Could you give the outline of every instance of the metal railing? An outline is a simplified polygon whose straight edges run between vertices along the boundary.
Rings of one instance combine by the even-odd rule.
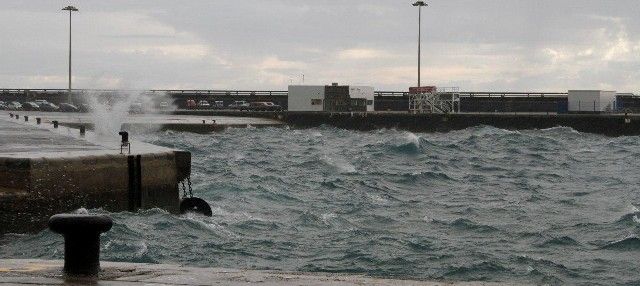
[[[538,98],[542,98],[549,97],[547,98],[567,97],[567,93],[557,92],[454,92],[460,95],[460,97],[516,97],[520,98],[523,97],[532,98],[530,97]],[[407,92],[381,91],[376,91],[375,94],[377,96],[400,97],[409,97],[411,93]],[[438,92],[443,94],[450,93],[454,93],[446,90],[442,92]]]
[[[75,89],[72,91],[81,93],[88,92],[104,93],[121,92],[141,92],[153,94],[156,93],[182,94],[205,95],[248,96],[287,96],[289,91],[283,90],[221,90],[177,89],[163,89],[141,90],[125,90],[103,89]],[[567,92],[557,92],[456,92],[462,97],[553,97],[567,97]],[[40,89],[0,88],[0,93],[5,94],[46,93],[64,93],[68,91],[67,89]],[[401,97],[408,97],[410,92],[386,91],[376,91],[374,96]],[[446,90],[440,93],[448,93]]]
[[[168,89],[160,90],[162,89],[150,90],[124,90],[102,89],[74,89],[73,93],[84,93],[88,92],[97,93],[135,92],[139,92],[149,94],[168,94],[177,95],[181,94],[196,95],[204,95],[249,96],[287,96],[289,91],[270,91],[248,90],[174,90]],[[66,89],[0,89],[0,94],[36,94],[59,93],[65,93],[69,91]]]

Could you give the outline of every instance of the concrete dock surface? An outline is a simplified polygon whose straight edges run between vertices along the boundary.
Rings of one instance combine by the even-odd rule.
[[[220,129],[231,127],[237,127],[239,128],[251,126],[255,127],[280,126],[285,124],[279,120],[268,118],[228,116],[217,116],[203,115],[199,116],[181,115],[165,114],[129,114],[121,118],[114,118],[126,126],[141,127],[156,127],[159,129],[200,132],[206,130],[214,131]],[[41,117],[44,123],[50,123],[55,120],[64,125],[76,127],[81,124],[91,127],[95,121],[93,113],[42,112],[38,111],[1,111],[0,117],[9,117],[9,113],[13,113],[22,116],[26,115],[35,120],[36,117]]]
[[[55,128],[45,121],[40,125],[36,125],[34,117],[29,116],[29,122],[25,122],[22,114],[18,120],[7,117],[0,117],[0,143],[2,147],[0,151],[0,158],[25,158],[70,157],[84,155],[120,155],[120,137],[116,134],[110,137],[97,137],[93,132],[88,132],[82,137],[78,129],[61,126]],[[146,153],[171,152],[175,150],[141,142],[134,141],[131,145],[131,153],[139,154]]]
[[[37,124],[32,116],[26,123],[22,114],[20,118],[0,117],[0,143],[3,148],[0,151],[0,234],[10,232],[20,233],[40,231],[44,228],[49,217],[54,214],[72,211],[82,207],[91,208],[101,208],[112,211],[135,211],[139,209],[159,208],[175,213],[179,210],[179,196],[178,183],[189,177],[191,166],[191,156],[189,152],[162,147],[130,139],[131,154],[127,147],[121,152],[121,139],[117,133],[110,136],[100,136],[87,130],[83,136],[79,130],[60,126],[56,128],[51,124]]]
[[[392,279],[377,278],[360,275],[316,273],[292,273],[273,271],[225,269],[221,268],[200,268],[161,264],[146,264],[114,262],[101,262],[102,273],[97,277],[91,278],[65,277],[62,272],[63,261],[57,260],[0,260],[0,285],[84,285],[88,284],[97,285],[185,285],[189,286],[212,285],[337,285],[341,286],[356,285],[419,285],[426,286],[449,285],[492,285],[517,285],[506,283],[474,282],[444,282]]]

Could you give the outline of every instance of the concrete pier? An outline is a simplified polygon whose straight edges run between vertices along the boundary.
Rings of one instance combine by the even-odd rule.
[[[619,114],[564,114],[542,113],[474,113],[440,114],[410,114],[406,112],[371,112],[367,113],[347,112],[336,113],[318,112],[287,112],[282,115],[282,120],[292,126],[297,127],[312,127],[319,126],[324,124],[346,129],[369,130],[384,128],[393,128],[417,132],[445,132],[483,125],[512,130],[543,129],[561,126],[570,127],[580,132],[601,134],[611,136],[634,135],[640,135],[640,116]]]
[[[332,274],[320,273],[296,273],[272,271],[245,270],[214,268],[198,268],[161,264],[142,264],[107,262],[101,262],[103,272],[96,278],[75,278],[62,276],[62,261],[40,260],[0,260],[0,285],[83,285],[87,284],[104,285],[181,285],[185,286],[206,285],[335,285],[340,286],[373,285],[383,286],[390,285],[412,285],[431,286],[458,285],[462,286],[473,285],[485,286],[510,285],[518,285],[509,283],[471,282],[442,282],[376,278],[359,275]]]
[[[282,126],[284,123],[276,119],[245,116],[247,117],[235,116],[213,115],[204,114],[199,116],[189,116],[164,113],[165,114],[132,114],[121,120],[123,130],[133,131],[156,130],[168,130],[198,133],[209,133],[223,130],[227,128],[264,127],[272,127]],[[92,128],[93,122],[92,115],[88,113],[43,112],[29,111],[21,111],[16,113],[34,118],[38,117],[42,119],[44,123],[49,123],[53,121],[57,121],[62,125],[77,128],[84,126]],[[9,117],[9,112],[0,112],[0,117],[5,116],[1,113],[6,113],[6,117]]]
[[[281,121],[290,126],[299,128],[316,127],[323,125],[328,125],[346,129],[359,130],[372,130],[384,128],[392,128],[416,132],[446,132],[484,125],[511,130],[543,129],[561,126],[570,127],[580,132],[600,134],[611,136],[640,135],[640,114],[569,114],[547,113],[479,113],[427,114],[411,114],[407,112],[385,112],[381,111],[371,112],[272,112],[237,111],[226,110],[218,111],[212,110],[208,111],[202,110],[195,111],[187,110],[180,110],[175,112],[180,115],[203,116],[232,116],[268,118]]]
[[[8,116],[0,118],[0,145],[4,147],[0,151],[0,233],[15,232],[21,233],[41,230],[45,227],[47,219],[53,214],[67,212],[83,207],[88,208],[101,208],[112,211],[133,211],[157,207],[173,212],[179,211],[179,197],[178,182],[190,175],[191,156],[189,152],[166,148],[140,142],[131,142],[131,154],[120,154],[120,138],[115,134],[110,138],[99,138],[91,132],[81,135],[79,130],[64,127],[54,128],[52,124],[29,122],[13,119]]]

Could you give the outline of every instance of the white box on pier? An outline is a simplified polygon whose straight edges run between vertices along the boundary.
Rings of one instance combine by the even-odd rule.
[[[595,113],[616,111],[616,91],[590,90],[568,90],[568,112],[591,112]]]

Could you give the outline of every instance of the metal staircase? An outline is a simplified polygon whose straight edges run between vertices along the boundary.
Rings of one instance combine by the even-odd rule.
[[[410,94],[409,105],[409,111],[414,114],[423,113],[439,113],[437,114],[455,113],[460,111],[460,96],[458,87],[446,87],[444,88],[438,88],[438,91],[429,93]]]

